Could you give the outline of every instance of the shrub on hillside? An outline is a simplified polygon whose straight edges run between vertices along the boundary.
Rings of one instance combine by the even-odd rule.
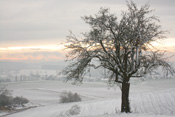
[[[78,105],[73,105],[70,109],[66,111],[61,113],[58,117],[70,117],[75,116],[79,114],[80,114],[81,110],[80,106]]]
[[[18,96],[13,99],[13,104],[15,107],[18,106],[25,106],[23,105],[29,102],[29,100],[21,96],[21,97]]]
[[[11,91],[6,89],[6,85],[4,85],[0,84],[0,108],[1,110],[8,107],[10,108],[12,103],[13,97],[11,95]]]
[[[60,103],[64,103],[75,102],[81,101],[81,97],[76,93],[68,92],[65,91],[61,93],[60,99]]]
[[[6,89],[6,86],[1,84],[0,85],[0,110],[10,110],[15,108],[13,107],[25,106],[23,105],[29,102],[29,100],[25,99],[27,98],[19,97],[15,97],[15,98],[11,96],[11,91]]]
[[[7,109],[7,107],[11,108],[13,97],[11,96],[6,95],[2,94],[0,94],[0,109],[3,109],[1,108],[6,107]]]

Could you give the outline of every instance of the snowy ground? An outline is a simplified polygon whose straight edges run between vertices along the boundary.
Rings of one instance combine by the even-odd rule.
[[[16,83],[12,83],[8,84],[8,89],[13,89],[13,96],[22,96],[30,100],[31,103],[38,106],[38,107],[28,109],[24,111],[19,112],[7,115],[7,117],[69,117],[73,116],[78,117],[113,117],[117,116],[126,117],[136,117],[134,116],[143,117],[159,117],[175,116],[175,79],[161,79],[157,80],[150,80],[141,82],[141,81],[132,82],[131,87],[130,93],[131,107],[133,113],[129,114],[121,114],[120,111],[121,99],[120,101],[121,93],[118,87],[113,88],[109,88],[105,83],[84,83],[79,86],[71,85],[70,83],[66,83],[55,81],[36,81]],[[59,96],[62,91],[67,91],[76,92],[82,96],[82,101],[78,102],[63,104],[59,104]]]

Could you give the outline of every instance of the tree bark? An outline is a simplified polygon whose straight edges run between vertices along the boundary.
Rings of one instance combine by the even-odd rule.
[[[122,101],[121,108],[121,112],[130,113],[130,109],[129,96],[130,83],[122,83]]]

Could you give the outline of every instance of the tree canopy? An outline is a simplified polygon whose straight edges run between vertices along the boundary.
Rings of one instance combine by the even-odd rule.
[[[63,72],[67,77],[68,80],[73,78],[77,81],[82,81],[84,76],[87,72],[89,67],[100,68],[104,68],[109,71],[108,78],[112,81],[122,83],[126,77],[128,78],[133,77],[142,77],[147,73],[152,71],[159,66],[163,66],[167,70],[172,71],[170,65],[162,58],[164,54],[158,51],[151,50],[152,42],[165,37],[164,34],[165,32],[161,30],[161,26],[157,23],[159,20],[156,16],[152,16],[148,15],[153,11],[149,9],[149,5],[144,5],[139,8],[132,2],[127,4],[128,10],[121,13],[121,19],[117,18],[116,14],[111,14],[108,8],[101,8],[99,12],[94,16],[87,16],[83,17],[85,22],[90,25],[91,29],[89,32],[83,33],[84,38],[77,38],[72,32],[68,37],[68,45],[65,46],[71,51],[67,55],[68,59],[73,61]],[[97,59],[100,63],[97,67],[95,64],[91,64],[92,59]],[[127,82],[130,80],[127,78]]]

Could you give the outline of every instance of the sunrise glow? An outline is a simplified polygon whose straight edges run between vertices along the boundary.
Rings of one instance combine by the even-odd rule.
[[[41,61],[58,60],[64,60],[67,52],[65,49],[65,47],[66,43],[62,43],[60,44],[55,45],[53,44],[44,45],[26,46],[15,46],[3,48],[0,48],[0,51],[1,55],[0,56],[0,60],[4,60],[21,61]],[[175,52],[175,46],[174,38],[168,38],[170,39],[161,40],[163,41],[153,42],[152,45],[157,49],[155,50],[160,50],[169,52],[170,53]]]
[[[37,46],[17,46],[4,48],[0,48],[0,50],[7,50],[5,51],[11,50],[15,50],[13,51],[18,50],[48,50],[53,51],[60,50],[64,49],[64,45],[41,45]]]
[[[59,44],[61,45],[46,45],[30,46],[17,46],[4,48],[0,48],[0,53],[2,53],[0,57],[0,60],[4,60],[21,61],[19,60],[24,61],[31,61],[35,60],[36,61],[41,61],[39,60],[43,61],[56,60],[62,60],[64,57],[65,52],[64,51],[64,44]]]

